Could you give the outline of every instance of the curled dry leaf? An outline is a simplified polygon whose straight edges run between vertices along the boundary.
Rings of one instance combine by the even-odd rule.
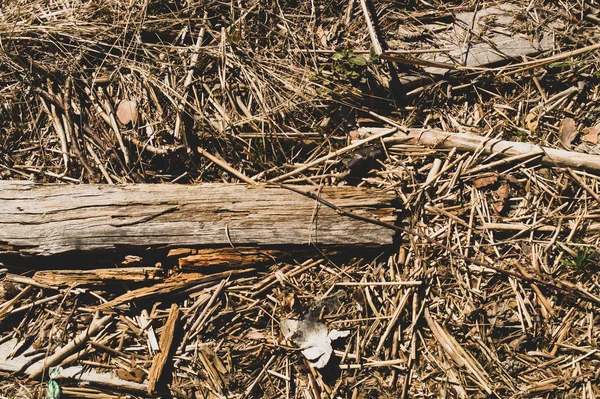
[[[600,133],[600,125],[596,125],[596,126],[585,128],[582,131],[583,135],[582,139],[587,142],[594,144],[598,144],[598,136]]]
[[[323,323],[310,319],[301,320],[293,319],[282,319],[280,322],[280,327],[284,337],[298,346],[303,354],[309,361],[312,367],[322,368],[329,362],[333,349],[330,343],[339,338],[348,336],[351,331],[339,331],[333,328],[328,334],[327,328]]]
[[[316,36],[319,41],[323,47],[328,47],[328,45],[327,32],[323,29],[322,25],[319,25],[316,30]]]
[[[496,196],[497,194],[499,200],[503,202],[504,202],[509,198],[510,194],[510,187],[508,184],[504,183],[496,190]]]
[[[135,125],[139,122],[139,115],[137,107],[137,101],[133,100],[121,100],[118,105],[116,112],[117,119],[124,125],[131,123]]]
[[[360,134],[358,130],[357,131],[356,129],[349,132],[348,135],[352,141],[358,140],[360,138]]]
[[[498,199],[498,200],[495,204],[494,202],[494,207],[497,212],[501,212],[504,208],[507,201],[510,195],[510,186],[505,183],[500,185],[500,186],[496,191],[496,195]]]
[[[538,116],[536,113],[532,112],[526,115],[525,121],[527,129],[531,131],[531,132],[535,132],[537,130],[538,124]]]
[[[571,149],[571,144],[576,137],[578,133],[576,123],[572,118],[564,118],[561,123],[559,131],[559,138],[563,146],[567,149]]]

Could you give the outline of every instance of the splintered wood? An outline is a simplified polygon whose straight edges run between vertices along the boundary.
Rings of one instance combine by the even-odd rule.
[[[172,304],[169,313],[168,318],[164,326],[160,340],[159,347],[160,348],[158,354],[154,357],[148,376],[148,393],[152,394],[155,390],[158,382],[162,375],[166,363],[170,356],[171,349],[174,338],[175,330],[179,317],[179,308],[177,304]]]
[[[132,267],[123,267],[121,268],[85,270],[44,270],[35,272],[33,279],[38,282],[54,286],[69,285],[87,285],[110,284],[118,281],[134,283],[154,281],[161,279],[162,271],[160,268]]]
[[[134,247],[167,246],[292,245],[312,244],[335,245],[358,245],[391,244],[394,232],[383,227],[345,217],[307,197],[280,187],[268,186],[257,187],[229,184],[202,184],[193,186],[157,185],[106,186],[98,185],[72,186],[38,184],[22,181],[0,181],[0,240],[3,252],[12,252],[30,255],[53,255],[71,251],[92,251]],[[357,215],[392,223],[396,220],[391,202],[395,195],[378,190],[349,187],[326,187],[320,190],[305,186],[303,189],[314,193]]]

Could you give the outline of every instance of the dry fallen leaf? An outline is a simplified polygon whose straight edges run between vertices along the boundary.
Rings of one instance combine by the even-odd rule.
[[[279,322],[282,333],[286,339],[297,345],[313,367],[322,368],[329,362],[333,349],[330,343],[339,338],[348,336],[351,331],[339,331],[333,328],[328,334],[326,326],[322,323],[311,319],[300,320],[292,319],[283,319]]]
[[[508,184],[504,183],[505,184],[501,184],[499,188],[495,192],[498,199],[498,201],[497,202],[493,204],[494,208],[497,212],[501,212],[504,209],[506,202],[510,195],[510,187]]]
[[[124,125],[131,123],[135,125],[139,122],[139,114],[137,108],[137,102],[133,100],[121,100],[118,105],[116,112],[117,119]]]
[[[576,137],[578,133],[576,123],[572,118],[564,118],[561,123],[559,131],[559,138],[563,146],[567,149],[571,149],[571,144]]]
[[[138,383],[142,383],[144,379],[146,373],[142,370],[139,368],[135,368],[130,371],[123,369],[118,369],[116,373],[118,377],[124,380]]]
[[[598,144],[598,136],[600,133],[600,125],[596,125],[596,126],[585,128],[582,131],[583,135],[582,139],[586,141],[587,142],[594,144]]]
[[[316,36],[319,41],[323,47],[328,47],[327,33],[325,31],[322,27],[323,26],[319,25],[316,30]]]
[[[526,115],[525,121],[527,129],[531,131],[531,132],[535,132],[537,130],[538,124],[538,115],[532,112]]]
[[[503,202],[504,202],[509,198],[510,194],[510,186],[505,183],[500,185],[500,186],[496,191],[496,196],[497,194],[499,200]]]
[[[482,177],[475,180],[473,182],[474,187],[477,188],[488,187],[486,186],[492,185],[496,183],[498,179],[498,175],[492,175],[490,176]]]
[[[353,130],[349,132],[348,135],[352,141],[360,139],[359,138],[359,136],[360,134],[358,130]]]

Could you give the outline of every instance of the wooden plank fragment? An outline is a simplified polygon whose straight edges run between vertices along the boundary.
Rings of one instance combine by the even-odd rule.
[[[156,281],[161,280],[162,269],[155,267],[126,267],[122,268],[101,269],[85,270],[49,270],[37,271],[32,278],[37,282],[54,286],[75,285],[95,285],[117,281],[138,283],[136,282]]]
[[[317,250],[313,247],[304,246],[284,247],[264,247],[259,247],[211,248],[189,249],[177,249],[169,253],[169,257],[178,257],[178,266],[179,270],[188,271],[201,271],[206,268],[231,269],[254,267],[266,264],[272,264],[293,259],[305,259],[322,256],[325,254],[329,257],[341,254],[347,254],[348,251],[342,247],[322,247]],[[364,254],[373,249],[379,250],[380,246],[372,248],[368,247],[361,247],[361,254]]]
[[[307,197],[278,186],[262,186],[252,187],[241,184],[225,184],[209,183],[190,186],[163,184],[147,184],[118,186],[88,185],[38,184],[26,181],[0,181],[0,254],[14,252],[25,255],[52,255],[73,251],[93,251],[152,247],[209,246],[298,245],[313,243],[327,245],[379,245],[392,243],[393,230],[345,217]],[[394,208],[390,205],[395,195],[381,191],[356,187],[324,187],[319,191],[310,185],[301,189],[316,193],[344,209],[366,217],[394,223]]]
[[[194,270],[203,267],[250,267],[255,266],[269,262],[274,262],[275,259],[286,256],[284,251],[274,249],[242,248],[211,248],[198,250],[197,253],[182,257],[178,259],[178,265],[180,270]]]
[[[95,310],[102,310],[117,306],[135,300],[139,300],[156,296],[180,291],[192,286],[227,278],[233,275],[242,274],[246,273],[255,269],[241,269],[206,275],[199,273],[184,273],[171,276],[160,282],[148,287],[144,287],[132,290],[98,306]]]
[[[148,386],[147,390],[150,395],[155,391],[156,385],[162,375],[165,364],[168,360],[174,335],[180,312],[177,304],[173,303],[170,308],[169,315],[162,332],[159,343],[160,351],[157,353],[152,362],[148,377]]]

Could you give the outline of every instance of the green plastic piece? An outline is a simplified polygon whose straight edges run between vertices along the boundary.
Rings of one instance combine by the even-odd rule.
[[[50,369],[50,375],[49,373],[50,380],[48,384],[46,399],[59,399],[61,395],[61,389],[59,384],[56,380],[62,373],[62,367],[54,367]]]

